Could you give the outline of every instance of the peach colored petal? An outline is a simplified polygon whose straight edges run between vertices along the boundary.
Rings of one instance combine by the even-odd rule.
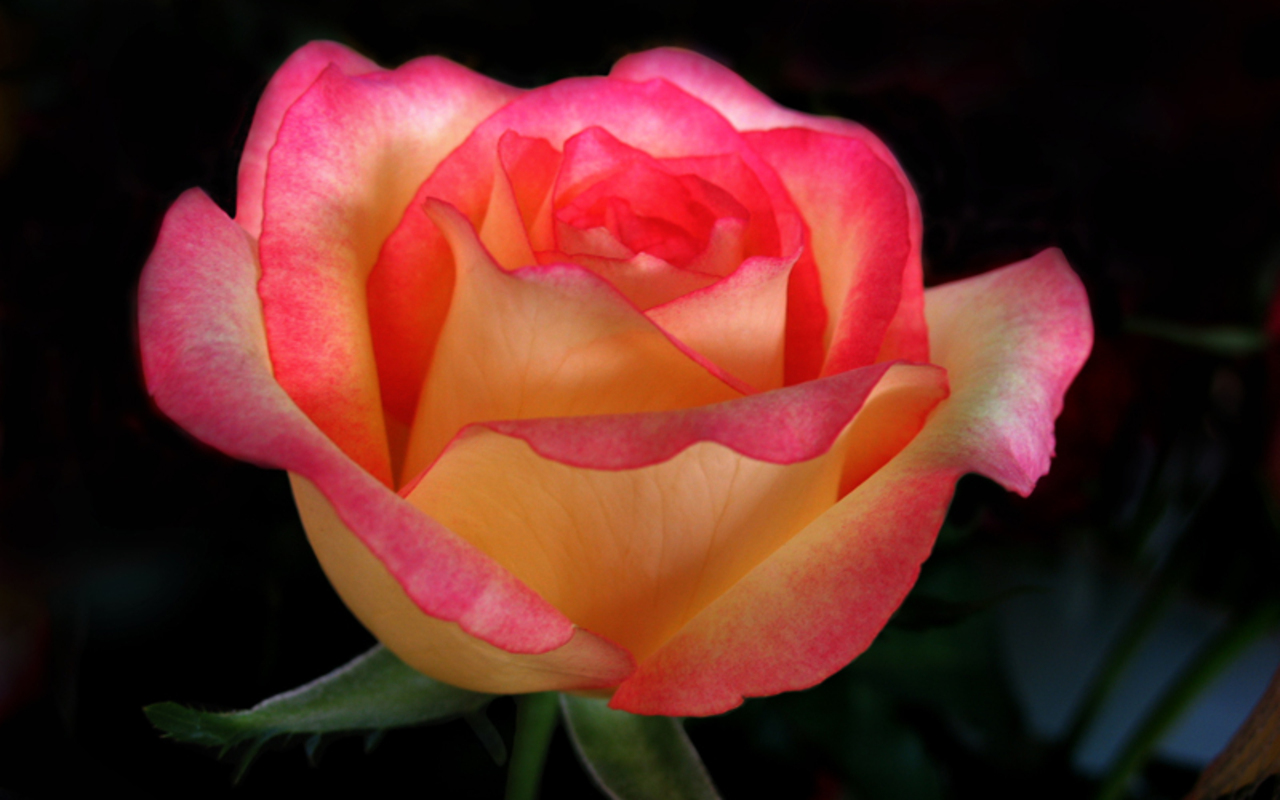
[[[758,390],[767,391],[783,385],[788,284],[791,271],[796,259],[756,257],[748,260],[727,278],[649,310],[646,314],[663,330],[726,371]]]
[[[781,398],[760,395],[705,408],[653,414],[488,423],[458,437],[407,496],[410,502],[455,530],[508,569],[579,625],[627,648],[638,660],[646,657],[706,605],[836,501],[847,449],[859,443],[841,434],[871,392],[886,373],[894,375],[885,384],[915,391],[895,398],[899,412],[917,402],[926,412],[944,394],[942,371],[935,368],[879,365],[857,373],[780,392]],[[904,426],[917,431],[923,411],[906,415]]]
[[[406,650],[407,658],[431,651],[446,667],[454,644],[465,648],[449,675],[481,660],[502,673],[526,672],[525,684],[546,688],[599,685],[613,681],[630,668],[626,652],[575,629],[566,618],[476,549],[395,495],[340,451],[289,398],[272,377],[260,304],[256,292],[257,273],[252,240],[198,189],[182,195],[167,214],[156,246],[143,271],[139,292],[139,334],[146,383],[159,408],[198,439],[236,458],[289,471],[323,494],[335,515],[315,534],[354,559],[366,551],[384,567],[369,579],[376,584],[389,572],[400,589],[389,613],[402,615],[410,604],[439,622],[426,621],[413,629],[444,637],[437,647],[423,641]],[[353,542],[332,541],[334,522],[355,533]],[[315,522],[317,502],[302,492],[304,512]],[[478,677],[472,688],[498,688]]]
[[[910,589],[942,523],[957,479],[965,472],[978,471],[1025,495],[1047,467],[1053,448],[1052,426],[1067,386],[1087,357],[1092,341],[1090,314],[1082,286],[1057,250],[1049,250],[1030,260],[929,291],[926,296],[933,360],[948,370],[952,396],[936,408],[921,431],[903,450],[701,612],[618,688],[610,704],[630,712],[656,714],[716,714],[738,705],[743,698],[805,688],[820,682],[867,648]]]
[[[265,181],[269,154],[276,141],[279,129],[287,111],[300,96],[307,91],[322,72],[332,65],[347,75],[360,75],[381,70],[375,63],[338,43],[326,41],[312,41],[293,53],[272,76],[258,103],[242,154],[237,177],[237,196],[236,221],[255,239],[260,236]]]
[[[480,120],[517,94],[517,90],[484,78],[442,58],[415,60],[397,69],[350,76],[336,66],[327,67],[284,114],[268,163],[259,254],[262,270],[260,288],[275,376],[294,400],[344,451],[390,486],[391,467],[365,294],[366,281],[384,240],[397,224],[419,184]]]
[[[605,280],[641,311],[646,311],[717,283],[716,276],[677,267],[645,253],[640,253],[625,259],[612,259],[551,251],[536,253],[537,262],[544,265],[572,263],[583,267]]]
[[[732,385],[732,378],[668,337],[615,290],[579,266],[557,265],[504,272],[479,245],[473,228],[459,211],[439,200],[427,200],[427,213],[448,239],[457,264],[457,284],[411,432],[404,476],[407,481],[430,465],[466,424],[491,420],[663,410],[703,405],[740,396],[747,387]]]
[[[541,459],[522,442],[481,429],[457,440],[409,494],[407,500],[445,523],[514,574],[580,626],[619,644],[639,659],[649,654],[703,606],[835,500],[839,481],[839,464],[833,459],[815,459],[795,467],[748,460],[715,443],[698,443],[661,465],[629,471],[586,470]]]

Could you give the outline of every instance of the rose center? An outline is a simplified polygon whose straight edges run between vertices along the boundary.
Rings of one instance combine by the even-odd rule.
[[[680,268],[697,268],[696,261],[718,240],[740,239],[749,219],[749,212],[724,190],[695,175],[676,175],[647,164],[632,163],[590,186],[557,212],[561,250],[567,254],[626,259],[643,252]]]

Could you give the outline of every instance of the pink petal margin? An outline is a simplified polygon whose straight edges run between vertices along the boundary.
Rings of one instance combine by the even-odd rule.
[[[265,180],[269,153],[275,143],[280,126],[288,109],[306,92],[325,69],[332,65],[347,75],[361,75],[380,70],[375,63],[339,44],[328,41],[315,41],[307,44],[292,54],[273,75],[258,103],[242,155],[237,178],[237,200],[236,221],[255,239],[261,234]]]
[[[666,461],[698,442],[714,441],[750,459],[778,464],[790,464],[815,458],[827,452],[889,369],[899,362],[885,362],[795,386],[702,407],[665,412],[490,422],[479,424],[498,433],[524,440],[540,456],[568,465],[590,469],[613,470],[637,469]],[[920,364],[917,369],[943,372],[939,368]],[[945,377],[939,374],[938,381],[945,386]]]
[[[564,645],[578,632],[569,620],[486,556],[397,496],[345,455],[306,417],[274,380],[268,357],[261,309],[256,290],[257,272],[252,239],[200,190],[189,190],[177,200],[165,218],[156,247],[143,270],[139,292],[139,326],[143,367],[148,388],[161,410],[198,439],[235,458],[296,473],[314,483],[332,503],[342,520],[386,567],[421,611],[440,620],[455,621],[469,634],[511,653],[543,653]],[[616,658],[625,663],[629,657],[617,651]]]
[[[931,340],[931,361],[947,369],[953,393],[937,407],[923,429],[904,450],[707,607],[618,687],[610,706],[642,714],[705,715],[727,711],[749,698],[811,687],[849,663],[869,646],[914,584],[944,518],[958,478],[969,471],[984,474],[1025,496],[1047,469],[1053,450],[1053,425],[1068,385],[1082,366],[1092,346],[1092,325],[1085,290],[1058,250],[1048,250],[1029,260],[925,292],[925,305]]]

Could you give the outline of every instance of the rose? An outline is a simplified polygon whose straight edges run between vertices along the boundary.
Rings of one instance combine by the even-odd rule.
[[[781,109],[724,67],[686,51],[655,50],[622,59],[607,78],[574,79],[522,93],[434,57],[385,71],[337,44],[311,43],[288,60],[265,89],[243,152],[234,222],[196,189],[171,207],[140,283],[139,323],[145,379],[160,409],[198,438],[233,456],[289,471],[306,532],[327,575],[354,614],[388,647],[419,670],[460,687],[510,693],[557,689],[612,693],[612,706],[641,713],[716,714],[752,697],[814,685],[864,651],[911,587],[938,531],[959,475],[977,471],[1024,495],[1047,469],[1063,393],[1091,348],[1091,325],[1084,291],[1058,251],[926,292],[921,284],[919,203],[891,153],[860,125]]]

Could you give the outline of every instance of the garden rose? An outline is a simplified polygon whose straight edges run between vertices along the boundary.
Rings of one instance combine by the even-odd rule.
[[[962,473],[979,472],[1024,495],[1047,470],[1063,393],[1090,350],[1092,331],[1085,293],[1058,250],[964,281],[923,290],[919,203],[886,146],[857,124],[781,109],[726,68],[690,52],[662,49],[623,58],[608,77],[572,79],[524,92],[438,58],[421,58],[390,72],[333,43],[311,43],[289,59],[266,88],[244,149],[234,221],[196,189],[171,207],[141,280],[139,313],[144,375],[159,408],[201,440],[233,456],[289,471],[303,522],[323,569],[356,617],[405,662],[448,683],[489,692],[572,690],[612,693],[612,706],[640,713],[715,714],[753,697],[812,686],[865,650],[913,585]]]

